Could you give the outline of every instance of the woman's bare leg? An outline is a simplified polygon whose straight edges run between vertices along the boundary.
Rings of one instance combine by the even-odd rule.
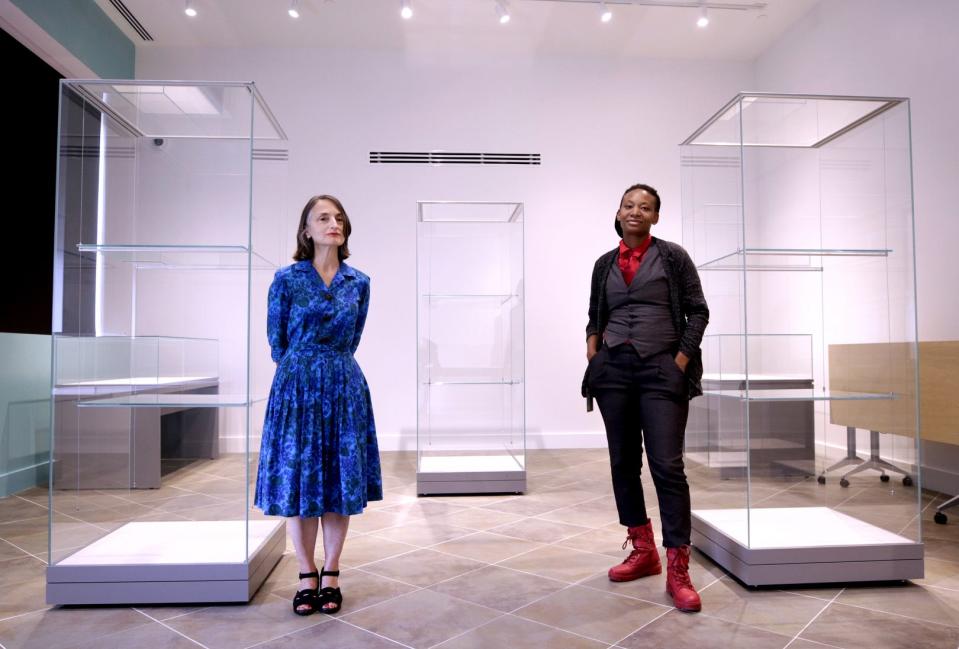
[[[290,517],[287,521],[287,529],[294,546],[298,567],[300,573],[309,573],[317,570],[315,559],[315,550],[318,532],[319,519],[315,517],[310,518]],[[314,578],[301,579],[298,590],[318,587],[318,581]],[[310,606],[302,605],[297,610],[308,610]]]
[[[324,552],[324,570],[339,571],[339,562],[350,522],[350,516],[327,512],[322,515],[323,540]],[[338,578],[327,576],[322,579],[321,587],[338,587]],[[329,603],[324,608],[333,608],[335,604]]]

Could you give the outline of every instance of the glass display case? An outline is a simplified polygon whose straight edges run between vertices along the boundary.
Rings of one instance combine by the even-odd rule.
[[[265,297],[274,272],[286,256],[275,222],[284,209],[285,134],[252,83],[68,80],[61,82],[54,272],[50,516],[47,601],[52,604],[116,604],[248,601],[286,548],[283,522],[252,510],[250,494],[256,471],[256,442],[272,372],[265,332]]]
[[[524,492],[526,487],[523,247],[523,204],[517,203],[422,201],[417,208],[417,484],[418,494],[446,494]]]
[[[694,544],[745,583],[752,585],[905,579],[923,577],[918,470],[918,387],[915,271],[909,103],[907,99],[740,93],[681,144],[683,240],[698,269],[712,316],[703,344],[704,396],[692,402],[687,447],[692,490]],[[857,442],[872,448],[869,460],[858,457]]]

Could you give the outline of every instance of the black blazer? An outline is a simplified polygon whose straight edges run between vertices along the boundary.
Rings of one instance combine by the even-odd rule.
[[[709,319],[709,311],[696,268],[688,254],[680,245],[657,238],[655,242],[659,249],[669,289],[670,308],[674,325],[681,338],[677,350],[682,352],[690,359],[686,369],[690,399],[702,394],[701,380],[703,369],[700,345]],[[618,247],[598,257],[593,269],[586,336],[597,335],[601,338],[609,320],[609,310],[606,298],[606,282],[610,271],[617,260],[619,252]],[[584,374],[581,392],[587,400],[587,410],[592,410],[592,400],[587,383],[588,376]]]

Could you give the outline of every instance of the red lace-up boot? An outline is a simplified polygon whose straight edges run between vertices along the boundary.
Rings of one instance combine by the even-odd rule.
[[[646,525],[628,528],[628,536],[623,545],[623,550],[631,540],[634,549],[622,563],[610,568],[607,575],[611,581],[622,582],[634,580],[645,576],[661,574],[662,570],[662,565],[657,549],[655,545],[651,521],[647,521]]]
[[[690,545],[684,545],[678,548],[667,548],[667,575],[666,586],[667,592],[672,598],[677,609],[687,612],[701,611],[701,599],[691,582],[688,570],[689,565]]]

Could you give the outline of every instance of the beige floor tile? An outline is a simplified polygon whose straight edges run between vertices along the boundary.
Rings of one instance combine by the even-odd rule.
[[[700,590],[704,610],[710,616],[792,637],[800,632],[829,603],[823,600],[807,597],[786,592],[763,589],[748,589],[728,576]]]
[[[394,527],[402,522],[398,515],[377,509],[375,510],[368,510],[361,514],[351,517],[350,524],[350,530],[355,532],[366,533],[374,532],[382,529]]]
[[[488,649],[492,647],[509,647],[513,649],[605,649],[608,644],[577,636],[553,627],[513,616],[504,616],[439,645],[436,649]]]
[[[565,583],[533,575],[495,566],[488,566],[479,570],[433,585],[430,589],[468,601],[505,612],[510,612],[566,587]]]
[[[959,591],[959,563],[948,561],[944,561],[927,556],[924,562],[925,578],[913,581],[912,583],[923,586],[934,586]]]
[[[175,605],[161,605],[157,606],[140,606],[135,609],[155,620],[162,621],[166,621],[184,615],[195,612],[208,607],[208,605],[182,606]]]
[[[483,563],[430,550],[421,550],[364,566],[364,571],[383,576],[416,586],[425,587],[453,578],[483,566]]]
[[[524,516],[534,516],[552,511],[562,506],[554,503],[547,503],[540,501],[534,496],[524,496],[486,505],[485,508],[497,511]]]
[[[629,553],[621,547],[626,537],[626,528],[618,525],[614,528],[607,527],[590,530],[562,540],[558,544],[562,546],[607,555],[621,561]]]
[[[477,530],[488,530],[495,527],[524,520],[524,516],[477,507],[471,507],[443,517],[443,521],[453,526]]]
[[[622,597],[576,586],[571,586],[516,611],[514,615],[533,620],[599,641],[613,644],[670,609],[651,603]]]
[[[0,498],[0,523],[8,523],[26,519],[43,517],[48,515],[48,511],[46,507],[40,505],[17,496],[9,496],[11,497]]]
[[[609,557],[601,555],[555,546],[547,546],[502,562],[502,566],[570,583],[577,582],[601,574],[605,575],[609,567],[610,562]]]
[[[74,645],[75,649],[199,649],[199,644],[177,633],[157,622],[151,622],[144,625],[121,631]]]
[[[672,610],[621,641],[616,645],[625,649],[645,649],[651,647],[661,647],[717,649],[783,649],[790,642],[791,638],[755,628],[718,619],[701,614],[687,614]]]
[[[432,646],[487,622],[499,616],[498,612],[430,590],[420,590],[346,616],[342,620],[377,634],[418,649]]]
[[[949,590],[941,588],[929,588],[909,583],[896,582],[891,584],[878,586],[866,585],[854,585],[846,588],[837,598],[836,603],[865,608],[959,627],[959,591]]]
[[[426,547],[476,533],[474,530],[446,524],[444,518],[434,518],[429,520],[422,520],[418,519],[412,522],[401,523],[388,529],[381,529],[370,532],[373,536],[420,547]]]
[[[588,528],[538,519],[531,519],[527,518],[508,524],[493,528],[492,532],[521,539],[543,543],[555,543],[569,537],[587,532]]]
[[[959,628],[927,622],[910,618],[889,615],[876,611],[835,603],[830,606],[801,633],[801,638],[847,648],[890,649],[941,649],[959,646]]]
[[[417,550],[417,546],[398,542],[379,536],[371,534],[348,539],[344,545],[341,557],[341,566],[359,566]]]
[[[328,623],[316,625],[307,629],[290,634],[257,646],[256,649],[297,649],[326,647],[340,649],[399,649],[400,645],[362,629],[334,619]]]
[[[599,498],[592,501],[558,509],[537,516],[537,518],[551,521],[592,528],[600,527],[615,523],[620,520],[613,499]]]
[[[542,544],[492,533],[484,532],[476,533],[433,546],[432,549],[437,551],[464,557],[486,563],[495,563],[514,556],[542,547]]]
[[[107,635],[151,623],[149,619],[134,610],[125,608],[85,608],[83,609],[50,609],[10,619],[0,622],[0,644],[7,649],[60,649],[74,649],[80,640],[88,642]]]
[[[46,602],[46,590],[45,577],[41,575],[31,580],[0,584],[0,620],[49,608]]]
[[[14,545],[1,539],[0,540],[0,561],[4,561],[12,559],[19,559],[30,556],[25,551]],[[2,577],[0,577],[0,582],[2,582]]]
[[[247,646],[328,621],[328,616],[316,614],[309,616],[298,616],[292,613],[292,601],[260,591],[249,605],[221,605],[204,608],[198,611],[170,619],[164,623],[211,649],[233,649]]]

